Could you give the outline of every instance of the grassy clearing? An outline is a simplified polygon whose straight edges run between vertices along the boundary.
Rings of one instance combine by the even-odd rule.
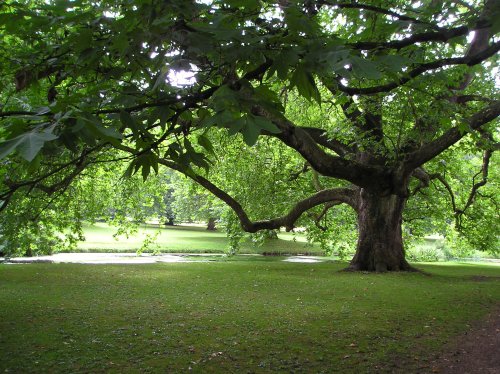
[[[161,227],[157,225],[143,225],[139,228],[138,233],[129,237],[120,236],[117,241],[112,236],[117,230],[103,223],[97,223],[93,225],[85,225],[84,230],[86,241],[80,243],[77,250],[79,252],[133,252],[139,249],[148,235],[152,237],[158,234],[157,240],[150,247],[149,251],[155,250],[165,253],[172,252],[195,253],[223,253],[228,247],[229,243],[225,233],[221,231],[207,231],[205,227],[185,226]],[[265,246],[260,247],[255,246],[248,238],[242,243],[240,253],[261,253],[266,252],[280,254],[286,254],[307,253],[321,255],[322,253],[318,246],[310,246],[302,235],[282,232],[277,240],[267,240]]]
[[[236,259],[221,262],[144,265],[80,265],[62,264],[0,265],[0,372],[187,372],[284,372],[429,372],[427,361],[452,336],[466,329],[472,321],[480,318],[500,301],[500,266],[459,264],[418,265],[433,276],[421,274],[357,274],[337,272],[346,264],[329,262],[312,264],[285,263],[275,258],[240,261]]]

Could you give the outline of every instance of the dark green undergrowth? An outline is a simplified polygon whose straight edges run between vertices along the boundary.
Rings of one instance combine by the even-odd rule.
[[[329,262],[312,264],[285,263],[271,258],[266,260],[144,265],[90,265],[62,264],[0,265],[0,371],[16,373],[143,372],[181,373],[190,371],[201,373],[293,372],[316,373],[429,372],[428,360],[440,351],[444,343],[490,311],[500,300],[500,267],[468,264],[418,265],[430,275],[418,273],[372,274],[338,272],[347,264]]]

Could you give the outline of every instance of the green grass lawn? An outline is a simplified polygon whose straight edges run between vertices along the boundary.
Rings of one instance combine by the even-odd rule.
[[[0,372],[96,373],[103,372],[131,373],[148,372],[174,373],[195,372],[233,373],[300,372],[308,373],[431,372],[426,360],[438,353],[444,343],[482,317],[500,301],[500,267],[491,265],[463,264],[417,265],[432,276],[418,273],[372,274],[338,272],[347,264],[330,262],[310,264],[285,263],[276,258],[242,261],[235,257],[229,261],[143,265],[0,264]]]
[[[117,230],[104,223],[97,223],[93,225],[84,225],[84,232],[87,241],[79,243],[77,252],[133,252],[139,249],[148,235],[152,236],[158,233],[157,241],[150,247],[149,251],[156,249],[161,252],[172,252],[195,253],[201,252],[210,253],[222,253],[227,249],[229,242],[224,232],[220,230],[216,231],[207,231],[205,227],[187,226],[173,226],[143,225],[139,228],[138,233],[129,237],[121,236],[116,241],[112,236]],[[281,232],[277,240],[267,240],[265,246],[260,247],[255,246],[248,238],[242,243],[240,253],[261,253],[265,252],[278,254],[283,253],[291,254],[304,253],[321,255],[323,251],[316,245],[312,246],[307,243],[303,235]]]

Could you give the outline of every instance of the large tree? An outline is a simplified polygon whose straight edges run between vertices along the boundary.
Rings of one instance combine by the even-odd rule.
[[[356,213],[359,234],[356,253],[349,267],[353,270],[384,271],[411,270],[404,253],[401,223],[407,200],[437,180],[450,192],[445,174],[427,171],[426,166],[448,149],[473,144],[471,152],[483,151],[483,161],[464,206],[452,205],[459,217],[473,204],[486,180],[495,145],[495,127],[500,108],[494,73],[500,44],[495,35],[499,28],[499,1],[421,1],[410,4],[406,1],[388,0],[350,2],[322,0],[133,1],[6,1],[0,8],[2,43],[0,55],[2,91],[0,113],[2,142],[0,156],[9,158],[4,163],[3,209],[16,194],[39,189],[50,194],[67,187],[75,178],[111,148],[132,158],[128,174],[140,171],[145,179],[160,164],[183,173],[232,207],[245,231],[254,232],[264,229],[293,228],[301,214],[313,208],[348,204]],[[252,221],[236,198],[219,187],[207,174],[214,151],[210,133],[217,129],[232,135],[240,133],[248,145],[256,144],[259,136],[272,138],[295,151],[305,161],[302,171],[341,181],[331,188],[324,188],[299,201],[291,202],[289,212],[276,218]],[[305,99],[315,110],[314,122],[304,117],[297,108]]]

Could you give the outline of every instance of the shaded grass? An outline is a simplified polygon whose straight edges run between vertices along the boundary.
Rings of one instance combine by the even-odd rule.
[[[256,261],[235,259],[221,262],[143,265],[87,265],[63,264],[0,265],[0,371],[21,372],[185,372],[191,370],[198,373],[215,372],[334,372],[351,373],[400,371],[405,372],[429,372],[427,361],[453,335],[465,330],[471,321],[480,318],[500,300],[500,267],[488,265],[419,265],[429,276],[417,273],[371,274],[337,272],[347,264],[333,262],[310,264],[285,263],[273,258]]]
[[[224,231],[207,231],[204,227],[188,226],[173,226],[141,225],[137,234],[132,235],[128,238],[121,236],[116,241],[113,237],[116,229],[103,223],[97,223],[93,225],[84,225],[85,241],[78,244],[77,252],[133,252],[139,250],[148,235],[153,236],[158,234],[157,240],[147,251],[155,251],[166,253],[172,252],[193,253],[223,253],[228,248],[229,242]],[[302,235],[282,232],[277,240],[267,240],[264,246],[260,247],[255,245],[247,238],[241,245],[240,253],[253,253],[260,254],[264,252],[275,254],[289,254],[306,253],[318,255],[324,254],[318,246],[308,244]]]

